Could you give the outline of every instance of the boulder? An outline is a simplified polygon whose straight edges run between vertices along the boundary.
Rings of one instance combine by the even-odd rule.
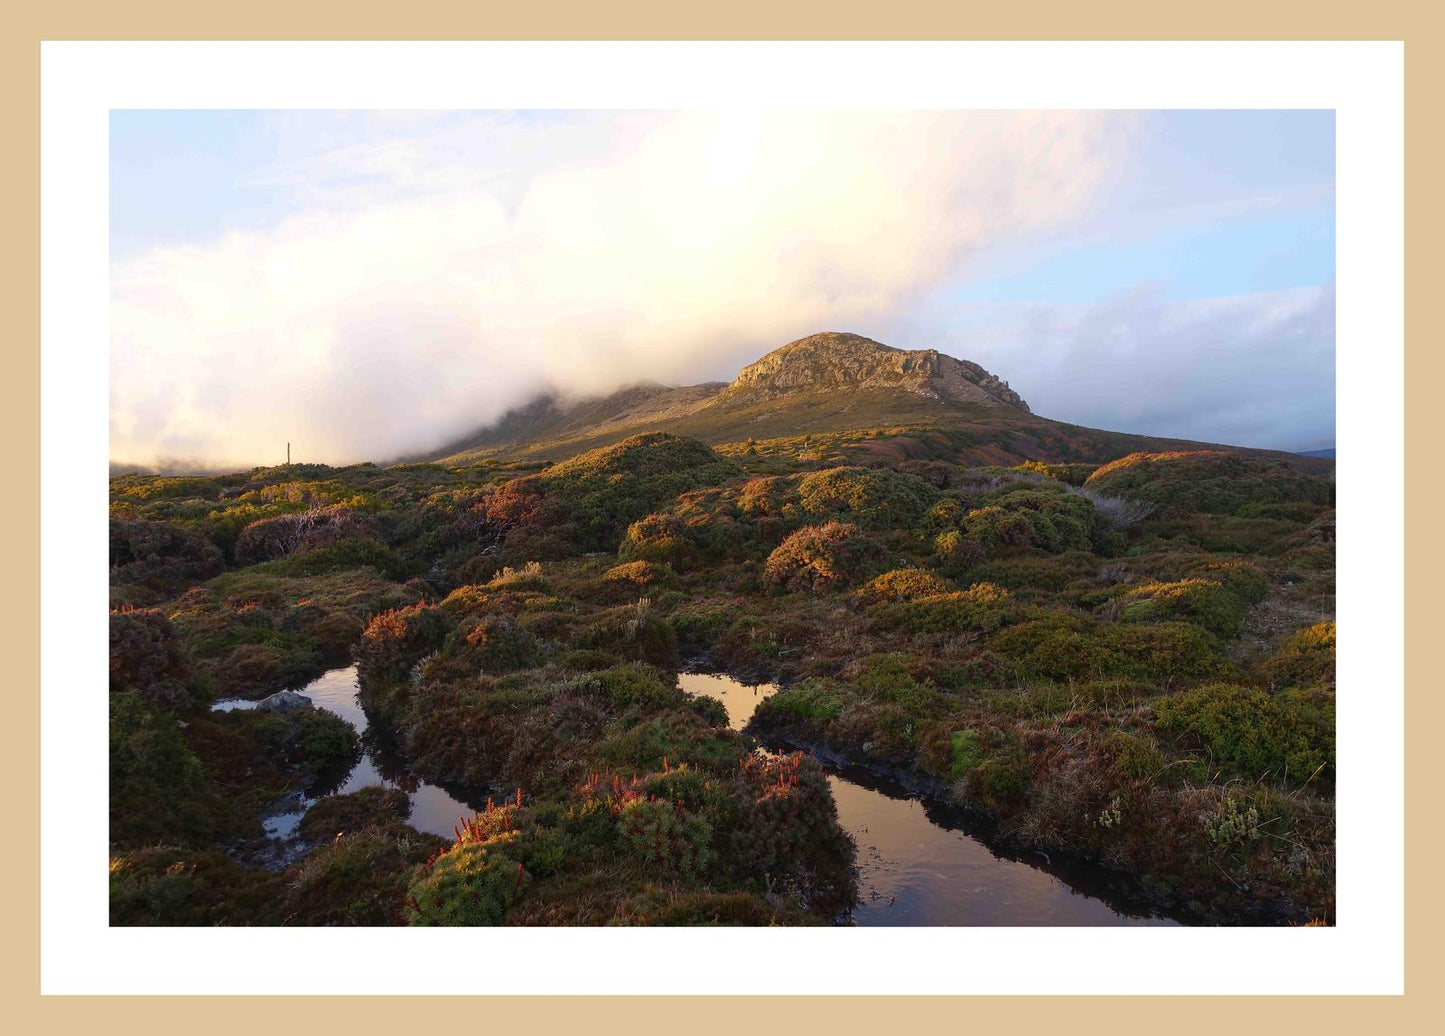
[[[267,697],[258,702],[256,706],[258,710],[274,711],[280,713],[284,713],[313,707],[311,699],[296,692],[283,690]]]

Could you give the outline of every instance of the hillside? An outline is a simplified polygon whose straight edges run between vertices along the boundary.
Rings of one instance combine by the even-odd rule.
[[[716,446],[734,445],[764,454],[816,454],[820,459],[929,458],[965,464],[1015,464],[1025,460],[1104,462],[1131,452],[1197,448],[1209,444],[1086,428],[1037,416],[1008,383],[979,365],[932,350],[901,350],[852,333],[822,332],[784,345],[742,369],[733,383],[672,387],[636,384],[604,397],[568,402],[550,393],[504,415],[499,421],[424,458],[453,465],[489,460],[559,460],[650,430],[692,436]]]

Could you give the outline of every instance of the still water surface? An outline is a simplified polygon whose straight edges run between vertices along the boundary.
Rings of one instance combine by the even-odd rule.
[[[841,823],[857,842],[862,900],[850,916],[857,925],[1144,925],[1175,924],[1128,903],[1126,895],[1111,888],[1106,873],[1090,868],[1051,868],[1001,856],[965,830],[967,820],[936,804],[926,803],[902,787],[859,768],[818,759],[828,772]],[[342,781],[312,797],[296,794],[264,821],[268,835],[288,843],[303,813],[320,797],[376,786],[406,790],[412,802],[411,824],[421,830],[449,838],[459,820],[485,805],[486,794],[446,788],[413,777],[393,748],[371,728],[358,696],[355,666],[328,672],[300,691],[319,708],[328,709],[354,725],[361,737],[363,756]],[[722,674],[686,673],[680,677],[683,690],[720,699],[734,729],[743,730],[760,701],[778,689],[772,685],[751,686]],[[217,703],[216,709],[255,708],[255,701],[230,700]]]
[[[317,708],[327,709],[353,725],[361,737],[363,756],[341,783],[326,790],[326,794],[345,794],[370,786],[402,789],[409,794],[413,810],[407,823],[423,831],[449,838],[458,822],[486,804],[486,795],[474,792],[454,794],[440,786],[416,779],[407,770],[396,752],[371,730],[360,700],[355,666],[328,671],[299,692],[310,699]],[[317,799],[298,795],[289,800],[281,811],[266,818],[264,822],[269,837],[284,839],[290,838],[304,813]],[[254,708],[257,702],[232,699],[216,703],[216,709]]]
[[[1068,881],[1030,862],[1002,857],[963,829],[965,819],[936,804],[926,804],[902,787],[859,768],[818,759],[827,771],[842,825],[857,841],[862,901],[853,912],[852,921],[860,926],[963,925],[1168,925],[1176,922],[1146,915],[1147,911],[1118,904],[1119,896],[1108,889],[1109,875],[1093,868],[1070,869]],[[680,677],[683,690],[720,699],[727,710],[731,727],[743,730],[759,702],[777,690],[773,685],[748,686],[724,674],[685,673]]]

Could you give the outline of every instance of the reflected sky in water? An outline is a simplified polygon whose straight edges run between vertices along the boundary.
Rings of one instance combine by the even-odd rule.
[[[963,821],[937,805],[927,805],[902,788],[856,767],[840,767],[823,760],[842,824],[857,842],[861,901],[852,914],[853,924],[864,925],[1140,925],[1176,923],[1167,919],[1133,916],[1112,906],[1105,873],[1095,868],[1069,869],[1067,881],[1032,861],[1003,858],[961,827]],[[354,725],[362,737],[363,755],[353,769],[328,794],[349,793],[371,785],[407,791],[413,804],[409,823],[421,830],[449,838],[459,820],[485,805],[485,795],[472,802],[409,774],[398,756],[377,738],[359,701],[355,666],[326,673],[301,691],[318,707],[330,710]],[[774,685],[751,686],[720,674],[686,673],[680,676],[681,687],[691,694],[712,696],[724,703],[732,729],[745,728],[760,701],[777,691]],[[271,837],[288,839],[314,799],[299,795],[264,823]],[[255,701],[217,702],[216,709],[255,708]]]
[[[437,785],[418,780],[409,774],[394,753],[388,751],[369,730],[369,722],[360,702],[355,666],[329,671],[299,692],[311,699],[315,707],[329,710],[353,725],[361,736],[363,756],[342,782],[328,790],[326,794],[342,794],[373,786],[403,789],[410,797],[413,807],[408,822],[419,830],[450,838],[457,823],[485,805],[485,796],[470,804]],[[305,811],[316,800],[298,796],[294,806],[263,820],[268,836],[285,839],[293,833]],[[255,708],[255,702],[232,700],[217,703],[216,709]]]
[[[852,922],[861,926],[982,925],[1155,925],[1176,923],[1167,919],[1130,916],[1097,897],[1076,890],[1048,871],[1024,861],[1003,858],[965,831],[948,825],[940,810],[931,810],[908,792],[854,768],[838,768],[825,762],[841,824],[856,840],[862,901],[853,911]],[[679,678],[684,691],[719,699],[727,709],[731,728],[741,730],[750,720],[759,702],[777,691],[776,685],[749,686],[722,674],[686,673]],[[1086,877],[1099,884],[1105,875],[1089,871]]]

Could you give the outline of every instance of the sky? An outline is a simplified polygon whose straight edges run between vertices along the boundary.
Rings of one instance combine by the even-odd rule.
[[[1006,112],[992,111],[723,111],[631,112],[114,111],[111,116],[111,460],[133,464],[242,467],[281,460],[288,440],[297,459],[341,463],[427,451],[468,433],[545,390],[579,398],[645,380],[674,385],[723,380],[771,349],[818,330],[852,331],[901,348],[931,348],[980,363],[1010,383],[1039,414],[1080,425],[1257,447],[1307,451],[1334,445],[1334,120],[1331,111]]]

